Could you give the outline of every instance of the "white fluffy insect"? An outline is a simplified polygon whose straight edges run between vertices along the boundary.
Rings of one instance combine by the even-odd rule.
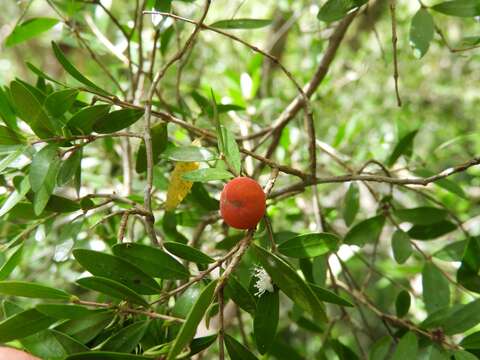
[[[275,291],[274,290],[273,285],[270,277],[266,270],[261,267],[256,266],[253,270],[253,276],[257,279],[254,285],[254,286],[257,290],[254,295],[258,297],[261,297],[266,291],[271,292]]]

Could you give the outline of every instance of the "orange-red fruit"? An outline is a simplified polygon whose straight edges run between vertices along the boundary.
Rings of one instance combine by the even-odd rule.
[[[221,194],[220,203],[220,213],[225,222],[231,227],[239,229],[254,229],[265,213],[266,205],[266,197],[260,185],[253,179],[246,177],[237,177],[226,184]]]

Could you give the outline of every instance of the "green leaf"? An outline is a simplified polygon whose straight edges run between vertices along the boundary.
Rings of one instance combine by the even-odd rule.
[[[71,319],[82,318],[92,314],[92,311],[84,307],[79,305],[67,304],[38,304],[35,309],[50,317],[55,318],[60,320],[65,319]]]
[[[225,334],[224,341],[229,355],[232,360],[258,360],[258,358],[252,353],[242,344],[227,334]]]
[[[327,253],[337,251],[340,241],[340,240],[336,235],[328,233],[312,233],[308,234],[302,234],[285,241],[278,246],[278,251],[282,254],[290,257],[299,258],[310,258],[319,256]]]
[[[438,268],[430,262],[426,262],[424,266],[422,273],[423,299],[428,313],[431,314],[437,310],[448,306],[450,302],[450,295],[449,282]]]
[[[4,216],[7,213],[12,209],[23,199],[30,189],[30,184],[28,178],[24,177],[20,184],[19,189],[15,189],[3,203],[0,209],[0,217]]]
[[[408,232],[408,234],[411,238],[419,240],[429,240],[437,238],[457,229],[457,225],[446,220],[444,220],[437,223],[430,225],[414,225]]]
[[[194,146],[185,146],[183,147],[176,147],[167,149],[164,154],[166,158],[173,161],[186,162],[204,162],[213,160],[218,159],[216,155],[206,148]]]
[[[480,323],[480,300],[477,299],[465,305],[461,305],[454,309],[446,318],[442,319],[440,325],[444,330],[446,335],[450,335],[459,334],[464,332],[474,327]]]
[[[330,342],[331,346],[338,356],[340,360],[360,360],[360,359],[356,353],[349,347],[341,342],[335,339],[332,339],[328,341]]]
[[[42,139],[54,136],[54,128],[50,119],[43,108],[41,104],[37,99],[30,91],[27,87],[18,81],[13,81],[10,86],[11,95],[19,117],[28,124],[28,125],[37,136]]]
[[[396,230],[392,237],[392,247],[393,253],[395,260],[398,264],[402,264],[406,262],[412,253],[413,251],[408,234],[401,230]]]
[[[321,7],[317,17],[320,21],[331,22],[339,20],[346,16],[349,11],[366,3],[369,0],[329,0]]]
[[[54,328],[56,330],[65,333],[83,344],[87,343],[93,339],[104,330],[107,325],[110,324],[114,316],[114,311],[99,311],[83,317],[69,320]]]
[[[468,240],[462,240],[460,241],[454,242],[447,245],[441,249],[432,254],[433,256],[439,259],[446,261],[451,261],[453,262],[458,261],[462,261],[463,256],[467,247]]]
[[[148,321],[141,321],[129,325],[114,334],[110,337],[102,344],[101,349],[106,350],[120,352],[125,353],[129,353],[133,351],[143,337],[148,327],[149,323]]]
[[[216,281],[212,281],[203,289],[194,305],[189,312],[184,323],[182,325],[171,347],[166,360],[173,360],[192,340],[196,332],[198,326],[205,314],[212,301],[217,282]]]
[[[345,197],[343,213],[343,217],[347,226],[351,225],[355,219],[358,212],[360,206],[359,199],[359,190],[358,185],[354,182],[352,182],[349,187]]]
[[[418,350],[418,340],[416,336],[413,332],[407,332],[400,340],[392,357],[393,360],[416,359]]]
[[[461,186],[457,183],[449,179],[445,178],[434,181],[434,184],[464,199],[469,200],[468,196],[465,193]],[[435,176],[434,175],[436,174],[431,171],[424,169],[418,169],[414,172],[420,176],[425,177]]]
[[[385,222],[385,218],[382,214],[374,217],[364,220],[352,227],[345,236],[344,243],[350,245],[354,245],[363,246],[367,243],[375,243],[379,238],[383,228]]]
[[[227,180],[232,178],[234,176],[229,172],[221,169],[215,168],[203,168],[184,173],[181,177],[185,180],[193,182],[204,182],[220,180]]]
[[[136,243],[126,243],[124,244],[118,244],[113,247],[112,250],[114,254],[140,267],[143,271],[151,276],[166,279],[177,280],[187,279],[189,276],[189,272],[183,265],[168,254],[158,248]]]
[[[151,129],[152,146],[153,160],[153,165],[157,164],[160,160],[160,154],[166,150],[168,142],[168,138],[167,123],[160,123],[155,125]],[[145,144],[142,140],[137,153],[136,164],[136,173],[142,173],[147,170],[147,166],[146,149]]]
[[[318,285],[311,283],[309,283],[309,285],[319,300],[326,302],[349,307],[354,307],[353,303],[350,301],[341,296],[340,296],[333,292]]]
[[[151,359],[151,358],[139,355],[127,354],[115,352],[103,351],[90,351],[83,353],[79,353],[68,356],[65,360],[140,360]]]
[[[36,75],[40,78],[43,78],[52,82],[58,85],[65,87],[66,85],[54,79],[50,76],[45,73],[45,72],[41,70],[30,62],[26,62],[27,67]]]
[[[388,355],[391,344],[391,339],[389,336],[385,336],[381,338],[371,347],[368,359],[371,360],[383,360],[387,359],[387,355]]]
[[[75,258],[87,271],[96,276],[105,277],[119,282],[125,285],[134,291],[146,295],[159,293],[161,289],[155,280],[138,267],[120,257],[95,251],[83,249],[76,249],[72,251]]]
[[[480,293],[480,278],[478,274],[480,267],[480,258],[478,255],[480,252],[480,237],[469,237],[466,248],[462,259],[462,263],[457,273],[457,280],[461,285],[470,290],[475,292]]]
[[[112,112],[98,119],[92,128],[98,133],[103,134],[116,132],[124,129],[130,126],[139,120],[144,114],[144,110],[132,109],[120,109]]]
[[[443,2],[432,7],[432,9],[436,11],[447,15],[459,17],[471,17],[480,16],[480,3],[475,0],[455,0]]]
[[[66,184],[73,179],[75,175],[81,164],[82,156],[83,158],[83,152],[81,148],[71,154],[68,159],[67,159],[61,163],[59,171],[57,177],[57,185],[62,186]]]
[[[12,272],[20,262],[22,260],[23,248],[23,244],[16,249],[16,250],[9,258],[1,267],[0,270],[0,281],[5,280]]]
[[[452,354],[454,354],[455,360],[478,360],[478,357],[477,357],[471,353],[463,350],[457,350]]]
[[[273,22],[269,19],[231,19],[229,20],[221,20],[213,23],[209,26],[216,28],[225,29],[253,29],[262,28],[268,26]]]
[[[427,10],[421,7],[412,19],[410,31],[410,46],[412,47],[414,56],[419,59],[423,57],[427,52],[429,48],[430,44],[434,36],[435,26],[433,18]]]
[[[51,195],[45,208],[45,210],[52,211],[50,212],[67,213],[77,211],[81,209],[81,207],[79,203],[70,199],[54,195]]]
[[[258,350],[261,354],[265,354],[271,347],[275,338],[279,317],[279,294],[278,290],[271,293],[267,291],[257,300],[257,310],[254,319],[254,338]]]
[[[220,125],[220,129],[222,133],[222,137],[223,141],[220,150],[225,157],[225,159],[236,174],[239,174],[241,170],[241,157],[238,145],[235,139],[234,134],[229,131],[226,127]]]
[[[176,242],[164,242],[163,244],[166,250],[176,256],[180,258],[200,264],[208,264],[216,261],[210,257],[202,252],[194,248],[184,244]]]
[[[59,20],[52,18],[45,18],[39,17],[30,19],[16,26],[6,39],[5,44],[6,47],[10,47],[31,39],[47,31],[57,24]]]
[[[256,310],[256,304],[254,299],[248,290],[239,282],[235,276],[229,276],[227,283],[224,289],[225,295],[232,299],[240,308],[249,313],[253,315]]]
[[[70,300],[71,295],[62,290],[45,286],[39,284],[20,281],[0,281],[0,294],[7,295],[32,298],[45,299]]]
[[[393,150],[388,160],[387,159],[387,164],[389,167],[393,166],[400,156],[405,155],[410,156],[413,150],[413,142],[419,130],[415,130],[408,133],[403,137],[399,141]]]
[[[0,343],[5,343],[16,339],[20,339],[38,332],[47,328],[58,320],[46,316],[45,314],[41,313],[34,309],[30,309],[18,313],[8,318],[0,323]]]
[[[101,277],[86,277],[86,278],[77,279],[76,283],[85,288],[97,291],[118,299],[124,300],[128,300],[130,302],[148,307],[149,305],[147,301],[131,289],[124,285],[116,281],[107,278]]]
[[[97,122],[108,114],[110,109],[110,105],[100,104],[102,105],[96,105],[83,108],[74,114],[67,123],[67,125],[71,131],[75,134],[89,134],[93,131],[93,127]]]
[[[397,316],[401,318],[408,314],[409,308],[410,308],[411,300],[410,294],[406,291],[402,290],[397,296],[395,304]]]
[[[424,206],[426,207],[421,207],[406,209],[397,209],[393,211],[393,215],[401,221],[405,222],[409,222],[418,225],[429,225],[437,223],[445,219],[448,214],[446,210],[438,208]]]
[[[461,346],[466,349],[470,349],[479,350],[480,348],[480,332],[476,332],[474,333],[469,335],[464,338],[460,343]]]
[[[58,153],[58,147],[53,144],[44,147],[38,152],[34,156],[30,168],[29,175],[29,179],[32,191],[37,192],[48,182],[50,187],[51,187],[52,180],[57,180],[48,178],[51,174],[52,169],[58,168],[60,160]],[[55,186],[55,181],[53,181],[53,186]]]
[[[65,56],[63,52],[55,42],[52,42],[52,48],[55,56],[65,70],[73,77],[81,83],[92,89],[96,91],[100,94],[110,96],[111,94],[105,91],[96,85],[88,79],[77,69],[75,67]]]
[[[191,343],[190,344],[190,351],[189,356],[191,356],[200,352],[204,350],[214,343],[217,338],[217,334],[213,334],[213,335],[206,336],[193,339]]]
[[[74,339],[64,334],[54,330],[44,330],[35,334],[22,339],[20,341],[23,347],[30,353],[43,359],[63,359],[70,354],[79,352],[88,351],[88,348]]]
[[[324,322],[327,320],[323,304],[318,300],[313,291],[307,284],[289,264],[279,257],[260,247],[254,246],[256,253],[261,264],[270,276],[274,283],[296,304],[313,316],[314,319],[320,322]]]
[[[8,127],[0,125],[0,145],[14,145],[21,144],[25,142],[24,138],[8,128]]]
[[[64,90],[57,91],[48,95],[45,101],[45,106],[49,113],[54,117],[59,117],[66,113],[65,112],[71,108],[75,101],[78,94],[78,90],[74,89],[66,89]]]

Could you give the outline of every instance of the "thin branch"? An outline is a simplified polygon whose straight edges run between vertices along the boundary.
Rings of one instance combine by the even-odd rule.
[[[397,101],[398,106],[400,107],[402,106],[402,102],[399,91],[399,84],[398,82],[399,78],[398,61],[397,40],[398,42],[397,34],[396,11],[396,0],[391,0],[390,3],[391,20],[392,32],[393,59],[394,63],[394,74],[393,74],[395,85],[395,90]]]

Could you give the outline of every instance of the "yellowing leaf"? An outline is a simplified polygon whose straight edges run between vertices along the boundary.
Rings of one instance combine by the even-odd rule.
[[[173,210],[179,205],[189,192],[194,182],[184,180],[181,176],[185,173],[198,169],[199,165],[197,162],[177,162],[175,167],[172,173],[170,183],[168,188],[167,197],[165,205],[165,209],[169,211]]]

